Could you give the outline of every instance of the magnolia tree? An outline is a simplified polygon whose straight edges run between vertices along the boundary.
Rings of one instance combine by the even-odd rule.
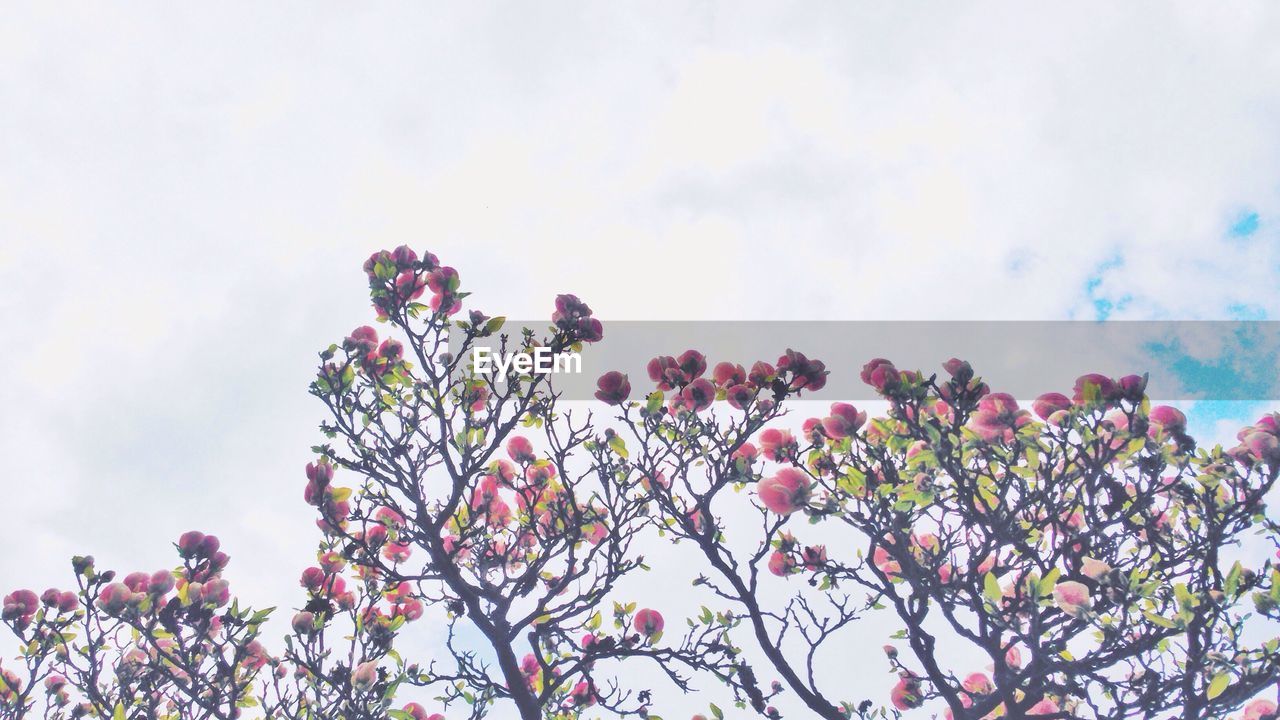
[[[221,575],[229,560],[216,537],[189,531],[176,544],[182,564],[176,568],[130,573],[120,580],[114,571],[98,571],[92,557],[75,557],[72,562],[76,586],[74,590],[49,589],[38,596],[31,590],[17,590],[4,597],[3,620],[22,643],[18,658],[0,667],[0,717],[97,718],[233,718],[244,708],[259,706],[270,684],[269,655],[257,638],[270,610],[254,612],[231,599],[229,583]]]
[[[1143,377],[1082,376],[1071,398],[1052,392],[1033,403],[1038,420],[1006,394],[992,393],[961,360],[947,362],[948,379],[898,370],[885,359],[869,362],[861,376],[889,402],[889,413],[874,420],[847,403],[832,404],[829,416],[804,420],[798,436],[778,427],[755,431],[778,414],[776,399],[818,380],[815,373],[786,374],[785,367],[815,368],[793,352],[773,366],[758,362],[750,372],[722,362],[707,381],[703,357],[690,351],[678,359],[656,358],[649,367],[657,388],[643,407],[623,404],[623,416],[646,450],[642,463],[669,532],[698,544],[710,571],[700,581],[745,613],[751,636],[791,690],[816,715],[837,719],[868,708],[834,701],[845,683],[823,688],[813,669],[820,648],[868,607],[893,613],[906,651],[884,648],[897,677],[888,697],[895,710],[908,711],[932,703],[948,717],[1126,718],[1168,713],[1185,718],[1221,717],[1275,684],[1279,660],[1274,624],[1280,589],[1275,565],[1257,549],[1275,543],[1275,526],[1264,517],[1264,501],[1280,469],[1280,415],[1270,415],[1241,431],[1237,448],[1198,449],[1174,407],[1148,407]],[[753,485],[760,521],[756,528],[710,521],[723,490]],[[769,609],[760,602],[761,569],[819,589],[824,602],[800,590],[781,608]],[[839,553],[801,542],[797,519],[844,530]],[[1244,710],[1247,720],[1275,717],[1275,703],[1257,698]],[[755,545],[735,558],[729,539],[747,534]],[[958,668],[945,658],[967,651],[978,665]],[[718,417],[709,396],[722,397],[733,410]],[[705,612],[699,622],[714,626],[720,619]]]
[[[231,599],[218,539],[192,531],[178,540],[179,566],[122,578],[76,557],[73,590],[15,591],[4,597],[3,620],[20,640],[19,653],[0,662],[0,717],[387,719],[414,720],[493,716],[558,719],[612,715],[656,718],[668,694],[723,684],[742,714],[776,718],[784,705],[826,719],[885,717],[1016,718],[1236,717],[1275,720],[1280,573],[1272,559],[1280,534],[1263,504],[1280,471],[1280,414],[1242,430],[1236,448],[1199,448],[1177,409],[1148,406],[1144,377],[1083,376],[1070,397],[1051,392],[1024,409],[1009,395],[991,392],[966,363],[951,360],[942,378],[872,360],[861,373],[889,408],[881,418],[839,402],[825,416],[801,421],[789,412],[828,381],[826,365],[790,349],[770,363],[709,365],[697,350],[651,360],[648,391],[632,399],[631,379],[615,371],[598,378],[597,405],[572,411],[534,363],[503,363],[495,373],[473,365],[471,349],[490,343],[501,356],[582,351],[603,337],[602,325],[576,296],[559,296],[549,329],[503,334],[503,320],[464,308],[458,273],[403,246],[371,256],[364,266],[381,331],[364,325],[324,352],[311,391],[328,409],[301,496],[316,511],[319,541],[314,561],[299,563],[299,592],[281,642],[260,638],[271,609],[254,612]],[[678,542],[705,607],[693,617],[669,617],[631,596],[650,567],[642,551]],[[871,627],[887,636],[884,689],[871,697],[850,697],[848,654],[849,639]]]
[[[509,703],[521,718],[570,718],[596,706],[619,715],[649,716],[652,689],[627,687],[609,667],[623,660],[652,662],[680,689],[688,689],[690,672],[705,672],[737,687],[743,684],[734,653],[718,628],[702,627],[677,637],[664,637],[664,616],[618,595],[618,582],[647,568],[634,543],[647,526],[648,501],[638,474],[616,436],[594,426],[592,416],[563,411],[547,376],[517,362],[500,373],[481,374],[471,363],[472,349],[481,338],[495,338],[500,355],[575,352],[603,337],[589,307],[570,294],[557,297],[551,327],[543,336],[525,328],[518,336],[499,335],[504,321],[473,310],[459,317],[464,297],[456,271],[404,247],[374,255],[365,265],[375,309],[394,335],[383,338],[371,327],[362,327],[325,352],[312,391],[330,410],[322,429],[334,442],[314,448],[320,457],[307,468],[306,501],[318,508],[324,539],[317,564],[302,574],[311,601],[295,618],[286,658],[341,694],[352,686],[345,673],[369,673],[373,692],[359,707],[372,714],[397,685],[435,688],[439,702],[478,718],[496,703]],[[444,655],[414,660],[389,649],[401,626],[426,614],[445,628]],[[330,655],[323,630],[341,612],[353,623],[360,646],[332,676],[320,667]],[[382,596],[386,609],[358,601]]]

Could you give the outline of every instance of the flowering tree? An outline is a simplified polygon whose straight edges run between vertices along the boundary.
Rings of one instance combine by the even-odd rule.
[[[373,328],[362,327],[322,354],[322,366],[312,389],[330,411],[322,430],[336,442],[315,447],[320,459],[307,467],[306,501],[317,507],[325,537],[317,564],[301,578],[312,600],[296,618],[287,657],[331,688],[354,686],[344,674],[328,678],[317,665],[327,656],[320,631],[339,613],[346,612],[364,640],[345,665],[378,689],[400,685],[434,687],[445,706],[462,701],[477,718],[495,701],[511,701],[522,718],[573,717],[587,707],[600,706],[620,715],[648,715],[651,691],[627,688],[601,669],[609,660],[644,659],[655,662],[680,689],[689,687],[684,670],[702,670],[727,679],[736,667],[712,628],[664,641],[662,614],[615,597],[619,580],[646,567],[632,545],[646,524],[647,499],[618,437],[595,430],[590,417],[562,411],[548,376],[515,362],[502,373],[482,374],[470,361],[477,340],[497,335],[504,322],[474,310],[456,322],[464,297],[455,270],[403,247],[373,255],[365,265],[375,309],[400,337],[381,339]],[[518,337],[498,336],[499,354],[575,351],[602,338],[601,324],[577,297],[562,294],[545,337],[526,329]],[[404,624],[433,611],[448,629],[448,656],[415,665],[390,650],[391,639]],[[362,597],[385,600],[385,611],[350,594],[343,569],[353,572]],[[335,468],[356,477],[357,488],[336,485]]]
[[[1271,558],[1280,536],[1263,503],[1280,473],[1280,413],[1244,428],[1232,449],[1198,447],[1177,409],[1149,406],[1142,377],[1083,376],[1070,397],[1050,392],[1023,410],[1012,396],[991,392],[966,363],[951,360],[942,379],[874,359],[861,373],[889,408],[881,418],[839,402],[825,416],[790,422],[788,411],[827,382],[826,365],[789,349],[773,363],[709,365],[699,351],[654,358],[647,368],[652,390],[633,401],[630,378],[613,371],[599,378],[596,398],[613,409],[569,408],[534,362],[502,361],[493,372],[474,364],[472,350],[487,341],[502,358],[581,350],[604,336],[589,307],[570,294],[557,297],[551,328],[503,335],[503,320],[464,309],[457,271],[403,247],[374,254],[364,266],[382,332],[364,325],[324,352],[311,391],[328,410],[301,495],[317,514],[320,540],[314,562],[301,571],[298,603],[276,656],[259,639],[271,611],[242,608],[222,575],[229,561],[216,538],[191,531],[177,541],[178,567],[117,578],[85,556],[73,560],[76,589],[8,593],[0,617],[21,642],[19,654],[0,663],[0,718],[237,718],[441,720],[490,714],[565,720],[589,713],[652,718],[658,690],[627,679],[619,663],[645,663],[685,692],[697,675],[728,686],[741,709],[776,719],[775,697],[788,695],[816,716],[833,720],[940,712],[951,718],[1220,718],[1243,707],[1243,720],[1276,720],[1276,705],[1262,696],[1280,677],[1280,569]],[[639,549],[661,537],[694,549],[708,603],[677,637],[658,608],[640,608],[627,594],[648,566]],[[889,623],[891,679],[882,698],[848,698],[845,683],[818,670],[862,618]]]
[[[1276,619],[1277,573],[1272,561],[1236,549],[1257,531],[1276,537],[1262,505],[1280,470],[1280,415],[1271,415],[1241,432],[1238,448],[1199,449],[1185,431],[1185,417],[1171,407],[1148,408],[1144,378],[1084,376],[1072,397],[1046,394],[1034,403],[1039,422],[1009,396],[990,392],[965,362],[949,361],[946,382],[875,359],[862,372],[890,404],[889,415],[870,421],[851,405],[836,403],[829,416],[805,421],[800,442],[777,428],[759,433],[764,456],[782,467],[758,475],[746,460],[756,453],[739,438],[712,441],[719,451],[710,465],[713,489],[723,482],[753,483],[761,511],[776,518],[761,536],[774,546],[767,565],[776,575],[804,575],[836,597],[834,622],[800,597],[774,619],[777,634],[754,633],[769,658],[811,709],[834,718],[810,675],[800,688],[775,638],[790,624],[813,649],[848,617],[845,592],[854,587],[896,614],[909,655],[885,648],[899,677],[889,699],[901,711],[937,700],[951,717],[1127,718],[1169,711],[1186,718],[1220,717],[1277,681],[1277,641],[1258,616]],[[829,558],[824,547],[805,547],[781,528],[795,515],[848,528],[855,555]],[[967,648],[987,667],[952,667],[945,657]],[[713,567],[731,581],[716,541],[700,541]],[[1260,699],[1247,708],[1246,718],[1271,717],[1276,706]],[[740,587],[721,595],[752,608]],[[751,591],[764,546],[750,557]],[[668,520],[680,525],[682,512],[677,509]]]
[[[190,531],[176,543],[183,564],[175,569],[131,573],[119,581],[113,571],[98,571],[92,557],[76,557],[73,561],[77,590],[48,589],[38,597],[31,590],[17,590],[4,597],[3,620],[23,644],[17,664],[0,668],[0,718],[25,718],[39,706],[45,718],[234,718],[242,708],[260,705],[259,691],[266,687],[263,670],[272,661],[257,638],[270,610],[255,612],[231,600],[229,584],[221,575],[229,560],[216,537]]]
[[[731,605],[718,613],[706,607],[694,625],[724,632],[729,645],[744,631],[780,678],[762,690],[750,667],[742,664],[740,704],[771,718],[780,714],[768,701],[788,689],[818,717],[837,719],[868,715],[873,702],[855,703],[833,698],[834,689],[821,687],[813,662],[819,650],[870,606],[865,600],[825,588],[813,594],[795,593],[780,606],[772,606],[762,594],[762,577],[790,572],[793,562],[814,569],[826,562],[822,546],[800,547],[785,530],[788,516],[808,502],[808,480],[800,471],[788,468],[774,477],[761,477],[764,461],[787,464],[797,458],[798,445],[790,431],[762,428],[783,415],[787,401],[824,387],[828,373],[824,364],[790,349],[774,363],[757,362],[749,369],[722,361],[709,374],[704,354],[690,349],[677,357],[659,356],[648,364],[648,375],[655,388],[642,403],[632,403],[613,389],[630,383],[615,372],[601,377],[598,399],[619,406],[619,418],[640,449],[632,461],[657,511],[656,520],[662,532],[677,542],[692,543],[702,555],[707,569],[695,582]],[[756,523],[734,512],[734,492],[754,483],[760,500]],[[780,566],[774,546],[795,552]]]

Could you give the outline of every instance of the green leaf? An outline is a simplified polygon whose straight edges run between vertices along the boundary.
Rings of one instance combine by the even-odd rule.
[[[1003,597],[1003,592],[998,580],[992,572],[988,572],[985,576],[984,581],[984,597],[992,604],[998,607]]]
[[[608,445],[613,451],[623,459],[627,459],[629,456],[624,440],[621,436],[616,434],[609,438]]]
[[[646,414],[655,414],[661,409],[664,399],[664,394],[660,391],[656,391],[648,395],[645,408]]]
[[[1214,676],[1209,685],[1206,692],[1207,698],[1211,700],[1222,694],[1228,687],[1230,680],[1230,675],[1224,671]]]
[[[496,332],[502,328],[506,320],[505,316],[498,316],[488,320],[483,329],[483,334],[490,335]]]

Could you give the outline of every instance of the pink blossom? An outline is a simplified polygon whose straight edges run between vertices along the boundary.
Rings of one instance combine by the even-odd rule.
[[[1274,702],[1264,699],[1253,700],[1245,709],[1242,720],[1274,720],[1277,715],[1277,706]]]
[[[633,620],[633,626],[637,632],[647,637],[651,637],[663,631],[664,626],[664,620],[662,616],[658,611],[646,608],[638,611]]]
[[[716,385],[725,389],[745,383],[747,379],[747,375],[743,366],[726,362],[721,362],[716,365],[713,371],[712,377]]]
[[[765,457],[770,460],[779,461],[794,457],[798,445],[794,437],[789,431],[773,428],[763,430],[758,438],[760,448]]]
[[[1051,715],[1059,713],[1060,709],[1057,703],[1050,699],[1044,698],[1027,710],[1028,716]]]
[[[867,419],[867,412],[861,412],[851,404],[838,402],[831,405],[831,415],[822,420],[822,425],[827,434],[833,438],[843,438],[852,436],[864,425]]]
[[[795,566],[795,562],[790,555],[779,550],[775,550],[771,555],[768,562],[768,568],[771,573],[777,576],[784,577],[791,573]]]
[[[1012,442],[1016,430],[1031,422],[1029,412],[1020,409],[1012,396],[1005,393],[993,393],[983,398],[979,403],[978,408],[971,419],[969,427],[986,442]]]
[[[526,438],[522,436],[513,436],[508,441],[506,447],[508,453],[512,460],[521,464],[532,462],[535,458],[531,442]]]
[[[1047,420],[1056,412],[1069,410],[1072,406],[1071,400],[1061,393],[1052,392],[1041,395],[1034,401],[1032,406],[1036,415],[1043,419]]]
[[[1105,403],[1115,398],[1117,391],[1115,383],[1110,377],[1096,373],[1091,373],[1079,377],[1075,382],[1072,399],[1075,404],[1080,405],[1085,403],[1085,396],[1087,388],[1095,388],[1096,402]]]
[[[774,477],[762,479],[757,485],[757,494],[762,504],[771,511],[780,515],[789,515],[807,504],[811,491],[810,480],[802,471],[790,467],[781,469]]]
[[[1185,415],[1179,410],[1170,406],[1163,405],[1152,408],[1148,415],[1151,426],[1151,434],[1154,435],[1157,429],[1162,429],[1168,434],[1180,434],[1185,431],[1187,419]]]
[[[864,365],[860,375],[863,382],[883,392],[896,386],[900,379],[900,375],[892,363],[886,359],[876,358]]]
[[[1113,569],[1109,564],[1089,557],[1086,557],[1081,559],[1081,573],[1094,580],[1099,580]]]
[[[1058,582],[1053,591],[1054,599],[1058,607],[1068,614],[1078,616],[1091,606],[1091,593],[1088,587],[1082,583],[1075,581]]]
[[[920,707],[923,703],[923,696],[918,678],[904,677],[891,689],[890,698],[895,708],[899,710],[906,710]]]
[[[991,680],[985,673],[976,672],[967,676],[962,683],[962,687],[968,692],[975,695],[985,695],[995,691],[995,687]]]
[[[597,381],[598,390],[594,393],[597,399],[610,405],[619,405],[625,402],[631,393],[631,387],[628,376],[617,371],[609,371],[600,377]]]

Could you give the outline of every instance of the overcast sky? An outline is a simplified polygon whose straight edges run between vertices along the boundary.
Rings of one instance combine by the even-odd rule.
[[[1038,4],[742,4],[511,4],[225,3],[197,9],[166,3],[56,5],[7,3],[0,24],[0,326],[4,339],[0,417],[0,589],[66,583],[71,553],[90,552],[119,570],[170,565],[172,539],[192,526],[220,534],[232,555],[233,586],[260,605],[297,603],[296,578],[317,538],[300,490],[320,408],[306,393],[317,351],[371,318],[359,265],[372,250],[407,243],[457,267],[477,306],[497,315],[547,317],[556,292],[576,292],[608,319],[1274,319],[1280,312],[1280,8],[1275,3],[1077,4],[1055,13]],[[1252,406],[1204,420],[1207,434],[1251,419]]]

